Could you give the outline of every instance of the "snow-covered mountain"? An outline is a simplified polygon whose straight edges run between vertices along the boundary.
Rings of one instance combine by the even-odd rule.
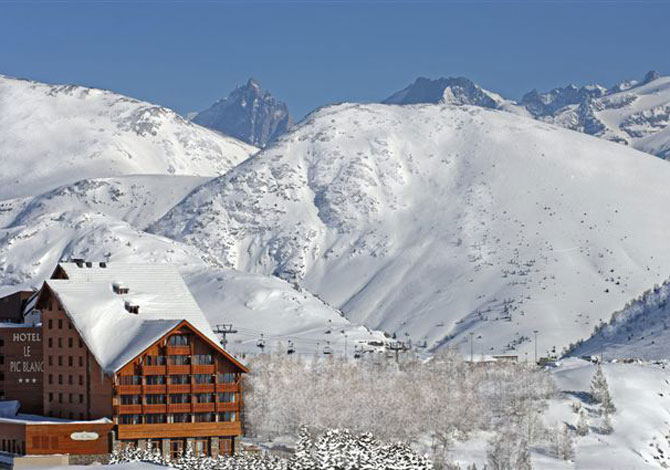
[[[150,229],[155,233],[190,244],[225,265],[242,271],[275,275],[304,287],[345,312],[350,321],[428,342],[430,346],[468,341],[470,332],[476,333],[477,350],[531,352],[533,331],[539,330],[539,352],[585,337],[601,319],[669,274],[670,254],[665,247],[670,220],[665,202],[670,196],[670,167],[661,160],[625,147],[509,113],[467,106],[435,105],[396,106],[343,104],[318,110],[256,158],[248,160],[230,172],[199,187]]]
[[[0,200],[36,194],[86,178],[96,178],[132,174],[149,174],[218,176],[256,152],[256,148],[233,138],[223,136],[188,121],[169,109],[104,90],[71,85],[50,85],[0,75],[0,160],[2,164],[0,175]]]
[[[524,96],[521,103],[526,109],[538,119],[609,140],[627,145],[665,159],[670,158],[670,77],[664,77],[653,71],[647,74],[641,82],[634,81],[622,82],[609,90],[596,84],[578,88],[573,85],[541,94],[534,91]]]
[[[345,339],[340,330],[347,334],[351,352],[356,341],[382,340],[381,335],[352,324],[338,311],[311,294],[277,278],[227,269],[206,254],[193,247],[145,232],[143,228],[157,219],[192,190],[207,179],[200,177],[174,176],[126,176],[93,180],[84,180],[37,196],[0,202],[0,296],[21,289],[38,287],[50,274],[59,260],[73,258],[127,262],[170,263],[177,265],[212,324],[233,323],[240,332],[230,338],[230,348],[234,353],[256,351],[256,342],[263,333],[269,350],[281,342],[285,348],[289,338],[293,341],[297,353],[315,354],[318,341],[322,347],[331,342],[333,348],[342,349]]]
[[[383,103],[402,105],[427,103],[438,104],[473,105],[496,109],[503,107],[505,101],[501,96],[484,89],[467,78],[461,77],[454,77],[434,79],[419,77],[412,84],[387,98]]]
[[[228,97],[218,101],[209,108],[193,116],[192,121],[209,128],[237,138],[258,147],[264,147],[271,141],[287,131],[293,124],[293,119],[285,103],[277,100],[267,91],[263,91],[259,83],[250,78],[246,85],[240,86],[231,92]]]
[[[654,71],[649,71],[642,80],[624,81],[608,89],[600,84],[592,84],[579,87],[572,84],[545,92],[534,90],[524,95],[519,102],[506,99],[495,93],[484,89],[467,78],[445,78],[435,79],[419,78],[411,85],[387,98],[383,104],[410,104],[425,103],[481,106],[485,108],[500,109],[516,114],[528,116],[563,127],[623,144],[666,159],[670,158],[670,77],[664,77]]]

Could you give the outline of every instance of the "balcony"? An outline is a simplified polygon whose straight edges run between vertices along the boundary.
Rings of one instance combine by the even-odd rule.
[[[234,411],[239,411],[239,407],[238,403],[234,402],[217,402],[216,405],[216,411],[219,412],[231,411],[236,412]]]
[[[191,366],[189,365],[174,365],[168,364],[167,367],[167,374],[170,375],[189,375],[191,371]]]
[[[214,365],[212,364],[196,364],[192,365],[192,374],[201,374],[210,375],[214,374]]]
[[[146,394],[165,394],[167,391],[167,386],[164,384],[159,384],[157,385],[144,385],[143,389],[143,393]]]
[[[190,393],[191,393],[191,385],[189,384],[169,384],[167,387],[167,393],[171,394]]]
[[[118,385],[118,394],[133,394],[137,395],[142,393],[142,386],[140,385]]]
[[[242,431],[240,421],[232,422],[183,423],[172,423],[167,425],[164,423],[154,424],[118,425],[118,439],[145,439],[168,438],[202,437],[217,436],[232,436],[241,435]]]
[[[215,403],[193,403],[192,406],[192,410],[194,413],[205,412],[214,412],[215,410]]]
[[[193,384],[193,393],[213,393],[215,390],[215,384],[211,383],[209,384]]]
[[[155,414],[159,413],[163,414],[166,413],[167,409],[167,405],[165,404],[146,404],[142,406],[143,410],[143,414]]]
[[[239,390],[239,384],[237,383],[217,383],[216,386],[216,392],[238,392]]]
[[[142,366],[142,374],[145,375],[165,375],[166,373],[166,366],[164,365],[146,365]]]
[[[167,356],[174,355],[190,355],[191,353],[190,346],[172,346],[168,345],[166,350],[166,354]]]
[[[173,403],[168,405],[168,413],[190,413],[191,411],[191,403]]]
[[[128,405],[118,405],[117,408],[117,413],[120,414],[141,414],[142,412],[142,405],[138,404],[130,404]]]

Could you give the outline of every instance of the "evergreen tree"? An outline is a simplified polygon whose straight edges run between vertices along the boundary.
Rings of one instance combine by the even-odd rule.
[[[582,436],[586,436],[589,432],[589,424],[585,412],[582,408],[579,412],[578,419],[576,425],[576,431],[577,435]]]

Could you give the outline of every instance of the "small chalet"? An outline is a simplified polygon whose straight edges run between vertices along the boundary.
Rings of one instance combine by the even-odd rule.
[[[172,265],[76,262],[60,263],[30,304],[32,310],[24,312],[33,324],[0,328],[0,336],[5,344],[22,333],[34,341],[35,361],[19,357],[3,357],[5,400],[23,400],[27,393],[39,394],[39,404],[31,403],[30,415],[3,416],[0,420],[0,451],[16,455],[70,454],[72,461],[84,461],[74,456],[104,455],[122,446],[143,447],[150,441],[166,456],[175,457],[190,447],[195,454],[215,456],[234,452],[242,432],[240,375],[248,370],[220,346],[219,341],[177,270]],[[7,363],[16,361],[22,364],[8,370]]]

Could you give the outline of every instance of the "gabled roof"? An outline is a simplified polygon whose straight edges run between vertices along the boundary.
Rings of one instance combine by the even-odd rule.
[[[176,268],[166,264],[137,264],[107,263],[105,267],[95,263],[89,267],[72,263],[61,263],[55,272],[66,275],[67,279],[51,279],[45,282],[44,290],[50,291],[58,299],[93,356],[106,373],[114,373],[164,336],[185,321],[214,347],[223,352],[218,343],[218,339]],[[126,304],[139,306],[139,313],[130,313],[126,308]],[[114,289],[115,284],[128,289],[127,293],[117,293]],[[245,371],[243,366],[233,359]]]

